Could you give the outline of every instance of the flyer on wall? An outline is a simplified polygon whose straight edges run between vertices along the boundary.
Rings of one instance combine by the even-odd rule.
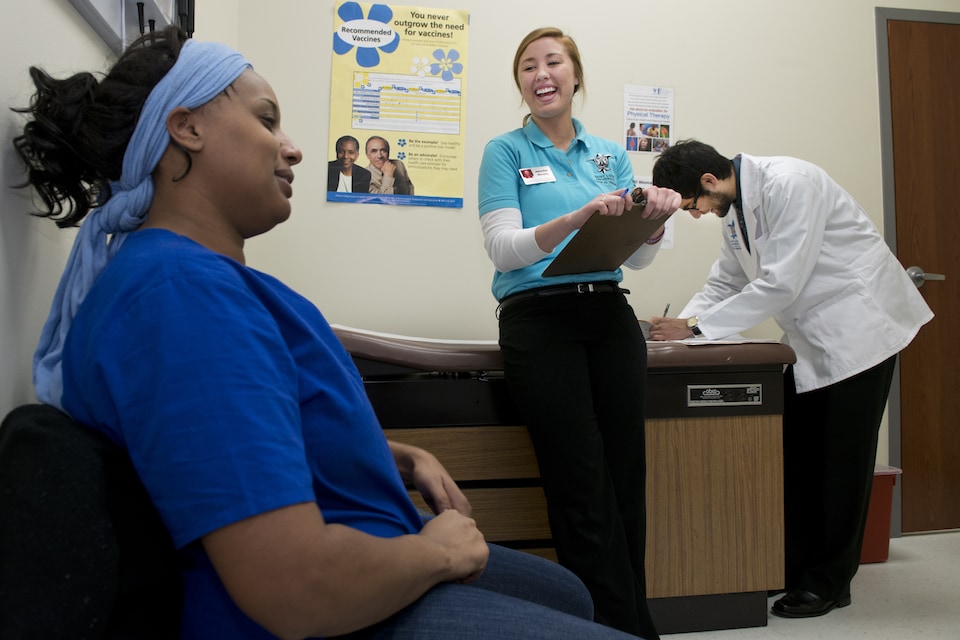
[[[327,201],[463,208],[466,85],[469,14],[461,10],[348,2],[336,3],[333,41]]]
[[[664,235],[659,244],[661,250],[668,249],[673,249],[674,245],[674,219],[672,215],[664,222]],[[638,187],[645,189],[653,185],[652,176],[646,176],[634,175],[634,188]]]
[[[625,149],[630,152],[643,152],[656,153],[664,150],[671,145],[673,110],[673,88],[626,85],[624,89],[624,105]]]

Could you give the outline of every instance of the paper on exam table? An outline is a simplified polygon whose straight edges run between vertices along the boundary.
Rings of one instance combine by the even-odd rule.
[[[747,338],[739,334],[734,334],[725,338],[714,340],[710,340],[702,338],[691,338],[680,340],[668,341],[694,346],[724,345],[747,344],[779,344],[780,340],[768,339],[755,339]]]

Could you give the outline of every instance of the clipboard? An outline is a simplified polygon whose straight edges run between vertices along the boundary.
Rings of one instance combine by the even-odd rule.
[[[634,209],[619,216],[604,216],[594,213],[581,227],[543,272],[544,277],[600,271],[614,271],[648,239],[670,216],[653,219],[641,218],[642,207]]]

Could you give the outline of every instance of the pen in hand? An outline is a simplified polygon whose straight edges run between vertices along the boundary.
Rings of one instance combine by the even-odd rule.
[[[662,317],[664,317],[664,318],[668,317],[668,313],[670,308],[670,303],[667,303],[663,312]]]

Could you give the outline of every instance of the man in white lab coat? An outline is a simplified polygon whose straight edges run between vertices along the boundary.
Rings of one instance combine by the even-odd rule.
[[[691,140],[678,143],[661,154],[653,169],[653,184],[677,190],[683,197],[681,206],[695,218],[711,212],[723,218],[723,246],[702,290],[692,298],[677,318],[652,318],[651,338],[656,340],[693,338],[718,339],[743,331],[772,316],[785,333],[783,340],[795,350],[798,361],[785,372],[784,441],[784,474],[786,554],[785,595],[773,604],[772,614],[790,618],[818,616],[851,603],[850,583],[858,568],[875,463],[878,433],[897,355],[934,315],[857,201],[818,167],[796,158],[739,155],[730,160],[703,142]]]

